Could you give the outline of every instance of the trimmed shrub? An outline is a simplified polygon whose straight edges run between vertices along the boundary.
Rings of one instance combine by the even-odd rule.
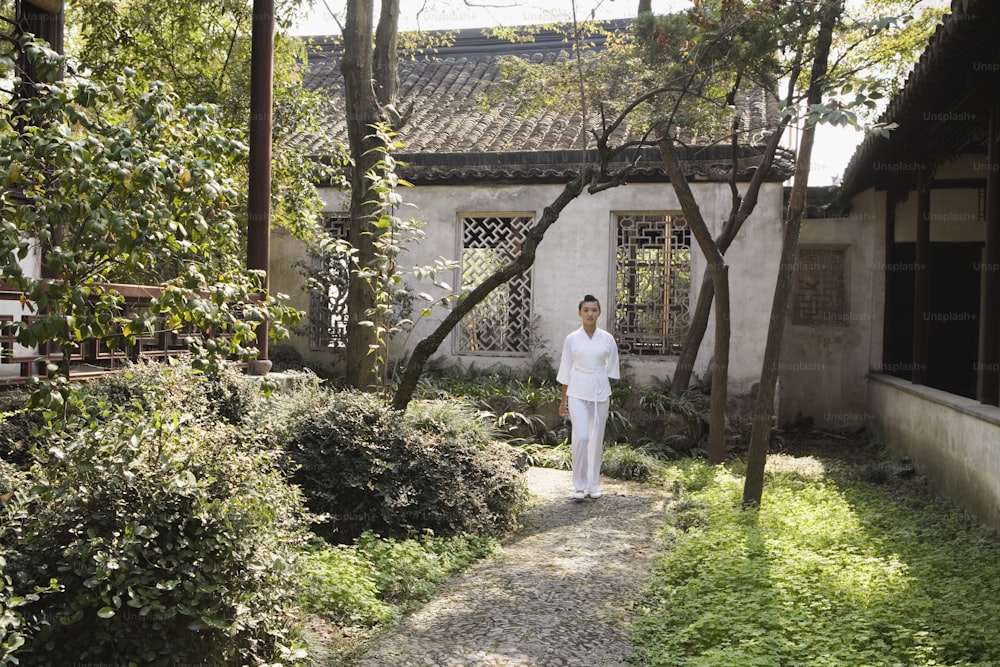
[[[260,389],[260,379],[247,376],[230,365],[216,374],[208,375],[192,369],[187,363],[170,366],[155,362],[141,362],[130,366],[126,370],[81,387],[80,395],[94,402],[116,405],[135,404],[139,409],[153,411],[176,410],[187,413],[196,420],[223,421],[233,425],[250,427],[255,431],[269,410],[270,402]]]
[[[298,490],[287,483],[277,464],[277,456],[250,427],[239,428],[210,410],[203,377],[185,370],[161,368],[155,377],[144,370],[103,387],[88,387],[91,397],[119,396],[124,405],[92,404],[90,413],[102,416],[51,434],[39,451],[43,457],[30,471],[33,480],[16,552],[8,552],[6,574],[18,591],[58,581],[60,591],[23,605],[19,611],[37,627],[16,655],[26,664],[59,666],[89,662],[152,665],[201,664],[273,664],[294,655],[295,551],[305,540],[306,517]]]
[[[354,392],[330,393],[326,404],[310,413],[303,413],[295,428],[285,429],[289,441],[283,445],[294,466],[294,481],[303,489],[310,511],[326,517],[316,531],[333,542],[347,543],[369,530],[387,537],[405,537],[415,530],[431,529],[440,536],[461,533],[500,535],[514,528],[517,513],[524,507],[528,493],[514,464],[516,453],[509,446],[492,441],[470,408],[459,420],[452,404],[443,402],[414,409],[411,417],[392,410],[376,396]]]

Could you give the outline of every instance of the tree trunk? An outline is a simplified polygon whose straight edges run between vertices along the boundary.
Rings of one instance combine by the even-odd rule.
[[[439,347],[447,336],[475,306],[482,302],[493,290],[531,267],[534,261],[537,248],[549,227],[556,222],[563,209],[583,192],[599,169],[595,166],[588,166],[569,183],[551,205],[547,206],[538,222],[527,234],[517,257],[488,276],[475,288],[459,301],[434,331],[416,345],[406,365],[392,402],[392,408],[399,410],[405,410],[412,397],[426,362]]]
[[[356,250],[357,267],[363,272],[370,269],[378,275],[377,228],[371,223],[380,212],[378,197],[366,175],[377,167],[384,154],[384,144],[371,130],[372,125],[383,121],[382,104],[391,102],[396,94],[396,34],[398,14],[398,0],[383,0],[383,13],[380,17],[376,50],[372,48],[374,0],[349,0],[344,35],[344,53],[341,67],[344,77],[346,111],[350,153],[353,159],[350,180],[351,191],[349,241]],[[378,362],[384,355],[384,341],[378,331],[375,311],[379,278],[369,278],[353,270],[348,285],[347,307],[345,380],[348,386],[369,391],[380,389],[384,371]],[[372,80],[390,73],[387,80]],[[374,70],[376,54],[378,59],[378,71]]]
[[[760,383],[754,411],[743,498],[744,505],[759,505],[762,497],[765,466],[770,440],[781,349],[802,221],[805,205],[816,125],[808,123],[803,131],[796,162],[796,171],[786,216],[779,272],[773,299]],[[822,102],[822,88],[827,72],[833,32],[843,12],[843,2],[835,0],[824,4],[820,10],[818,34],[807,95],[807,107]]]
[[[684,339],[670,388],[672,394],[679,395],[689,387],[698,352],[704,336],[716,291],[711,272],[707,272],[704,276],[687,334]],[[754,210],[759,198],[759,191],[772,167],[778,146],[789,119],[784,117],[774,132],[769,138],[760,162],[743,196],[734,207],[722,231],[714,241],[722,255],[726,252],[745,222]],[[735,187],[735,168],[730,181]]]
[[[718,293],[715,311],[716,315],[716,326],[709,426],[709,461],[714,464],[723,462],[725,458],[725,438],[730,330],[728,271],[723,255],[712,236],[684,174],[672,140],[666,139],[659,143],[661,159],[689,226],[709,264],[709,269]]]
[[[383,105],[394,103],[398,92],[399,84],[398,61],[398,22],[400,10],[399,0],[382,0],[380,15],[375,37],[374,60],[374,70],[375,92],[379,103]]]

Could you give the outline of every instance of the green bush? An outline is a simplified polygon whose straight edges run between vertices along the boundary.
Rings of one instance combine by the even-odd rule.
[[[271,403],[260,389],[260,379],[248,377],[238,369],[230,366],[215,374],[208,375],[194,370],[186,363],[170,366],[154,362],[142,362],[129,366],[122,372],[106,376],[100,380],[81,387],[80,395],[94,402],[112,405],[136,404],[137,408],[146,411],[178,410],[197,420],[221,421],[238,426],[256,427],[268,414]]]
[[[331,541],[347,543],[369,530],[388,537],[405,537],[414,530],[432,529],[438,535],[462,533],[497,535],[510,531],[526,501],[527,491],[514,465],[515,453],[511,447],[489,440],[470,412],[466,426],[457,426],[454,410],[447,416],[417,407],[409,417],[388,408],[378,397],[352,392],[330,393],[325,404],[317,407],[314,398],[308,399],[314,410],[301,412],[295,426],[284,431],[288,441],[282,444],[294,468],[294,480],[304,491],[310,510],[328,519],[316,530]],[[446,419],[453,425],[445,432],[433,425]]]
[[[42,416],[37,412],[24,409],[30,394],[22,389],[11,388],[0,392],[0,460],[22,469],[27,469],[32,464],[31,448],[36,432],[45,424]]]
[[[25,617],[22,612],[23,607],[39,600],[40,595],[56,591],[59,587],[50,581],[47,586],[17,585],[8,573],[7,561],[8,555],[16,554],[22,535],[22,526],[28,515],[26,506],[30,497],[26,487],[30,486],[27,474],[0,458],[0,665],[17,664],[18,660],[15,655],[31,634],[39,629],[41,622]]]
[[[113,408],[106,403],[92,403],[88,414],[101,416],[52,432],[38,450],[42,457],[30,472],[34,483],[19,527],[18,549],[7,553],[6,574],[18,591],[47,586],[55,578],[61,592],[44,595],[20,608],[26,619],[39,625],[16,655],[27,664],[43,666],[92,662],[151,665],[202,664],[269,664],[291,657],[296,623],[293,604],[296,591],[294,555],[304,540],[305,515],[299,493],[278,469],[278,457],[252,428],[234,426],[211,409],[204,377],[184,369],[159,368],[156,374],[146,369],[88,390],[91,399],[111,395],[126,402]]]

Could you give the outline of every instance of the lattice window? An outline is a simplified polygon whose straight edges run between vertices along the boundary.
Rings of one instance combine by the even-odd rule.
[[[347,308],[347,288],[350,268],[346,257],[330,254],[325,256],[315,255],[311,256],[311,270],[322,288],[311,290],[309,312],[309,341],[310,349],[317,350],[328,348],[342,348],[346,346]],[[332,239],[347,240],[350,221],[349,213],[324,213],[320,225]]]
[[[690,322],[691,260],[691,232],[684,217],[661,214],[637,215],[619,215],[617,220],[616,241],[615,333],[621,354],[644,355],[666,355],[679,353]]]
[[[456,348],[457,353],[530,353],[530,328],[532,285],[530,269],[494,290],[464,318],[457,331]],[[489,216],[469,215],[462,218],[462,273],[461,282],[463,287],[474,287],[490,274],[516,257],[528,231],[533,226],[533,215]]]
[[[798,260],[795,267],[792,301],[792,324],[839,326],[846,326],[850,324],[850,317],[847,309],[846,262],[846,249],[842,247],[816,246],[803,246],[798,249]]]

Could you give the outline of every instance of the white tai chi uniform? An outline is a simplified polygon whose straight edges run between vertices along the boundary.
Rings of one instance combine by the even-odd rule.
[[[573,480],[575,489],[593,494],[600,492],[599,485],[605,428],[610,406],[611,389],[609,379],[620,379],[620,373],[618,349],[615,340],[607,331],[597,328],[591,338],[582,326],[567,336],[564,342],[557,379],[559,383],[567,386],[566,394],[572,429],[571,441]]]

